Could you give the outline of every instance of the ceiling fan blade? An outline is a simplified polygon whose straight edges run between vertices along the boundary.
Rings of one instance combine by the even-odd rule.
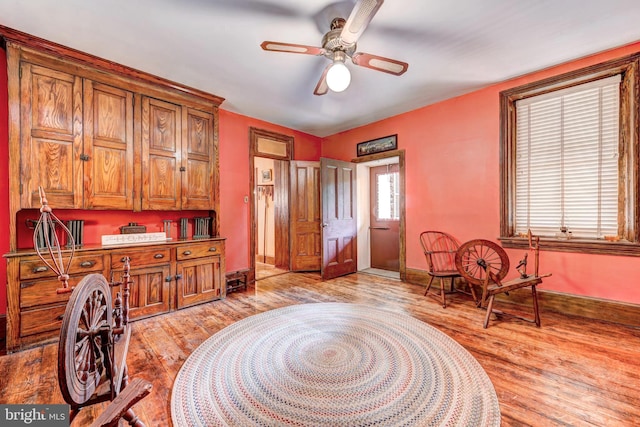
[[[270,41],[265,41],[260,45],[263,50],[270,51],[283,52],[304,54],[315,55],[322,55],[326,52],[324,48],[297,44],[286,43]]]
[[[354,64],[395,75],[401,75],[408,70],[408,64],[404,62],[392,59],[370,54],[358,52],[351,57]]]
[[[328,92],[329,88],[327,83],[326,80],[326,76],[329,70],[333,64],[331,62],[324,70],[322,75],[316,86],[315,90],[314,91],[314,95],[324,95]]]
[[[382,4],[384,0],[358,0],[344,26],[340,35],[340,39],[344,47],[345,46],[349,46],[357,42],[357,41]]]

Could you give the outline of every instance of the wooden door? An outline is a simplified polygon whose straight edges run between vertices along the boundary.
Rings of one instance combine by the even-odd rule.
[[[186,157],[182,150],[182,115],[180,106],[143,96],[142,105],[142,208],[156,210],[175,210],[180,209],[181,199],[181,159]]]
[[[347,162],[330,159],[321,158],[322,219],[322,251],[321,274],[323,279],[329,279],[355,272],[357,268],[357,235],[356,198],[356,168],[354,164]]]
[[[289,161],[274,159],[274,193],[273,197],[274,207],[274,228],[275,234],[274,238],[275,266],[280,269],[289,270],[290,268],[290,201],[289,191],[290,187],[290,172]]]
[[[391,164],[370,168],[370,241],[371,267],[393,271],[399,271],[399,225],[400,221],[399,178],[399,164]]]
[[[215,159],[213,135],[214,119],[212,114],[188,108],[183,108],[183,142],[185,155],[182,159],[181,167],[184,170],[181,175],[182,181],[182,209],[199,210],[214,210],[214,173]]]
[[[290,224],[291,246],[291,271],[317,271],[321,269],[322,242],[321,238],[320,181],[320,163],[307,161],[291,161],[291,209]]]
[[[20,154],[21,208],[40,208],[40,201],[38,187],[42,187],[46,193],[49,205],[58,208],[82,208],[82,194],[83,168],[80,156],[82,152],[82,80],[76,76],[28,63],[22,63],[20,84],[21,98],[21,135]]]
[[[133,209],[134,197],[133,156],[133,93],[88,80],[84,80],[84,144],[83,153],[85,157],[84,174],[84,208]]]

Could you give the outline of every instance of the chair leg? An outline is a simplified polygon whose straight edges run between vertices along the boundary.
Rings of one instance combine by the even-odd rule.
[[[484,322],[483,327],[485,330],[488,326],[489,321],[492,313],[492,308],[494,300],[495,295],[491,295],[488,300],[487,309],[487,311]]]
[[[537,295],[536,285],[535,284],[531,286],[534,311],[535,321],[537,327],[540,327],[541,325],[540,317],[539,312],[539,307]]]
[[[445,308],[446,308],[445,288],[445,280],[442,276],[440,279],[440,291],[442,307]]]
[[[429,275],[429,282],[427,283],[424,295],[425,297],[429,291],[431,286],[434,279],[434,276]]]

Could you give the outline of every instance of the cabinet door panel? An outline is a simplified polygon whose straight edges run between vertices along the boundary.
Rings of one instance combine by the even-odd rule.
[[[156,209],[175,210],[180,208],[181,175],[180,168],[183,155],[181,143],[182,138],[181,107],[176,105],[150,98],[144,97],[142,104],[142,174],[143,178],[142,189],[142,209]]]
[[[183,165],[186,169],[186,173],[182,177],[182,209],[214,209],[213,197],[214,185],[213,186],[215,152],[213,136],[213,115],[208,113],[191,109],[184,109],[184,141],[186,157],[183,161]]]
[[[130,273],[132,282],[130,286],[130,310],[129,314],[131,320],[139,318],[167,312],[170,310],[170,281],[165,280],[171,276],[169,264],[152,268],[132,269]],[[115,300],[116,292],[121,291],[120,287],[113,289],[113,296]],[[120,275],[122,271],[118,271],[115,275]]]
[[[222,274],[220,257],[218,256],[180,262],[177,265],[177,285],[176,289],[177,297],[177,307],[180,308],[191,305],[214,300],[221,298],[221,292]]]
[[[23,185],[21,200],[21,208],[35,208],[40,206],[38,187],[40,186],[45,190],[50,205],[60,208],[81,208],[82,192],[82,166],[79,159],[82,143],[82,80],[76,76],[27,63],[21,63],[22,76],[21,83],[21,156],[20,179]]]
[[[87,208],[133,209],[133,93],[87,80],[84,84],[84,154],[89,155],[85,167],[85,192],[84,203]]]

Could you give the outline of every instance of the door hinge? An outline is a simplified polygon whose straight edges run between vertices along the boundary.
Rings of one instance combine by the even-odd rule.
[[[19,73],[19,77],[21,80],[22,76],[22,67],[19,67],[19,71],[18,75]]]

